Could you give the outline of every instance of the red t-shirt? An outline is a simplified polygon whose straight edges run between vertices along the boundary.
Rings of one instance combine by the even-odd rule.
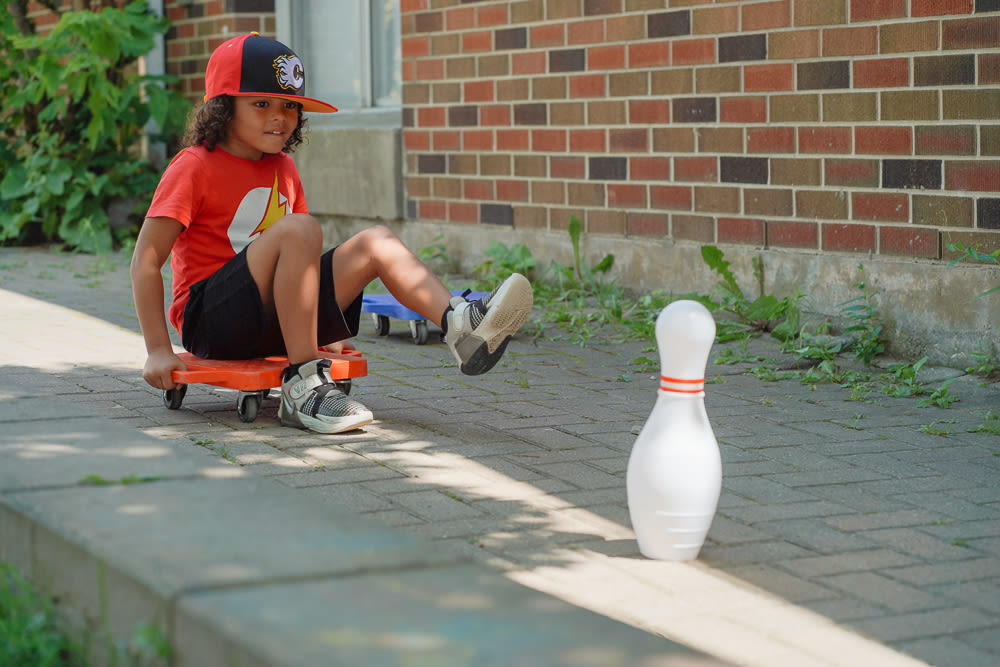
[[[308,212],[301,182],[293,161],[286,153],[266,154],[258,162],[236,157],[217,147],[213,152],[199,146],[183,149],[169,164],[156,189],[147,217],[167,217],[179,221],[185,228],[177,238],[171,252],[171,266],[173,274],[172,303],[168,310],[168,320],[180,333],[183,323],[183,314],[191,285],[211,275],[274,222],[287,214]]]

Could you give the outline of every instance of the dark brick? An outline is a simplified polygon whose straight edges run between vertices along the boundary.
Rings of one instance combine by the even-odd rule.
[[[467,105],[465,106],[457,106],[448,108],[448,124],[453,127],[462,126],[474,126],[478,125],[478,106]]]
[[[975,83],[975,54],[965,55],[921,57],[914,59],[914,86],[969,85]]]
[[[827,89],[841,89],[850,87],[850,61],[832,61],[801,63],[797,65],[798,90]]]
[[[767,38],[765,34],[752,34],[729,37],[721,37],[718,41],[718,62],[724,62],[763,60],[767,58]]]
[[[417,158],[418,173],[446,173],[446,161],[444,155],[419,155]]]
[[[225,12],[230,13],[273,13],[275,10],[275,4],[274,0],[227,0]]]
[[[443,29],[443,12],[425,12],[415,15],[415,30],[417,33],[432,32],[437,32]]]
[[[514,105],[514,123],[517,125],[546,125],[548,121],[547,114],[547,105],[543,103],[529,103]]]
[[[506,226],[513,226],[514,215],[513,210],[513,206],[509,204],[490,204],[484,203],[480,205],[480,219],[482,223]]]
[[[569,49],[549,52],[549,72],[573,72],[586,70],[586,57],[584,49]]]
[[[405,106],[407,107],[403,107],[402,114],[402,122],[404,127],[415,127],[415,115],[413,107]]]
[[[882,188],[940,189],[942,184],[942,160],[907,160],[885,159],[882,164]]]
[[[502,50],[519,49],[526,48],[527,44],[527,29],[523,27],[503,29],[496,30],[494,34],[494,49],[498,51]]]
[[[977,227],[985,229],[1000,229],[1000,199],[982,199],[978,201],[977,216]]]
[[[626,157],[591,157],[589,160],[589,180],[626,180],[628,171],[627,166],[628,162]]]
[[[406,215],[407,219],[414,220],[418,218],[417,207],[417,202],[409,198],[406,203]]]
[[[983,12],[1000,11],[1000,0],[976,0],[975,5],[975,12],[978,13]]]
[[[187,7],[187,18],[200,18],[204,17],[205,9],[205,5],[189,4]]]
[[[768,158],[732,157],[722,156],[720,160],[720,182],[733,183],[768,184]]]
[[[674,122],[678,123],[717,122],[717,109],[716,98],[683,98],[673,100],[672,117]]]
[[[671,37],[687,35],[691,35],[691,18],[689,10],[652,14],[647,17],[647,33],[649,38]]]

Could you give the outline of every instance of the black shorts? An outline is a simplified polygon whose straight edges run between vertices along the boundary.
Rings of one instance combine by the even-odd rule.
[[[182,345],[192,354],[205,358],[234,360],[287,355],[275,309],[266,307],[249,270],[245,248],[211,276],[191,286],[182,327]],[[353,337],[358,333],[362,301],[362,294],[343,312],[336,301],[332,270],[333,249],[322,254],[321,261],[317,337],[319,346]]]

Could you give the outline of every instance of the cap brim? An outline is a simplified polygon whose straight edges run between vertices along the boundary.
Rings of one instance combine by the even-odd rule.
[[[234,96],[275,97],[296,102],[302,105],[304,111],[319,113],[333,113],[338,111],[338,108],[332,105],[313,98],[306,97],[298,95],[284,95],[269,93],[260,93],[238,92],[236,93],[227,93]]]

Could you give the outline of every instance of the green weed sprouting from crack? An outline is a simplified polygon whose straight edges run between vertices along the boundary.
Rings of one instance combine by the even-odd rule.
[[[128,475],[116,480],[109,480],[97,474],[89,474],[81,478],[78,483],[82,485],[97,486],[107,486],[120,484],[123,485],[129,485],[153,482],[163,480],[163,476],[146,476]]]
[[[984,414],[984,420],[980,425],[968,430],[972,433],[985,433],[1000,436],[1000,415],[995,414],[991,409],[984,412],[979,409],[974,412]],[[995,455],[1000,455],[1000,453],[995,453]]]

